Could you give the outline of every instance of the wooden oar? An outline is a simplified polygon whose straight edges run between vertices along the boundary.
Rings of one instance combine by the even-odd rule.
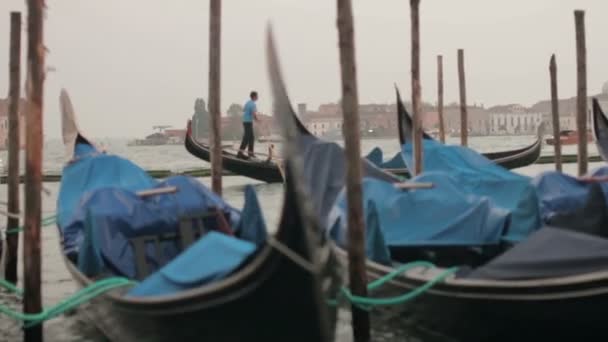
[[[399,189],[405,190],[416,189],[427,189],[434,188],[434,183],[426,182],[414,183],[416,182],[405,182],[401,183],[395,183],[394,186]]]
[[[136,194],[140,197],[144,197],[157,195],[170,193],[174,193],[178,191],[177,187],[173,186],[169,187],[167,187],[154,189],[138,191]]]

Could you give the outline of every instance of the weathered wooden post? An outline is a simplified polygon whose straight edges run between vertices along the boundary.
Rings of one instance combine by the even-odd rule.
[[[27,108],[26,123],[27,127],[26,134],[25,204],[24,261],[24,312],[31,314],[42,312],[41,282],[41,253],[40,234],[41,212],[42,174],[42,142],[45,59],[44,32],[43,28],[44,12],[44,0],[28,0],[28,45],[27,58],[28,78],[26,82]],[[25,329],[24,338],[25,342],[37,342],[43,340],[43,324],[39,324]]]
[[[342,95],[343,129],[347,167],[346,172],[347,201],[348,211],[348,248],[349,270],[349,282],[352,293],[359,296],[367,296],[367,285],[365,262],[366,258],[365,251],[365,233],[362,198],[362,173],[359,131],[358,95],[357,85],[354,34],[354,27],[351,0],[337,0],[337,23],[338,29],[342,87]],[[370,324],[369,313],[353,305],[351,306],[354,338],[356,342],[370,341]]]
[[[468,146],[468,118],[466,98],[466,86],[464,64],[464,53],[463,49],[458,49],[458,73],[459,79],[460,101],[461,123],[461,146]]]
[[[574,10],[575,19],[576,39],[577,61],[577,128],[579,140],[578,143],[578,175],[581,176],[587,173],[588,156],[587,147],[587,92],[586,57],[585,27],[584,20],[584,10]]]
[[[414,170],[414,175],[418,175],[422,172],[423,168],[422,130],[421,92],[420,75],[420,44],[419,21],[419,6],[420,0],[410,0],[411,28],[411,76],[412,96],[413,118],[413,134]]]
[[[439,137],[441,142],[445,144],[445,127],[443,113],[443,65],[443,59],[442,55],[438,55],[437,58],[438,83],[437,90],[438,88],[438,109],[439,131]]]
[[[21,30],[21,12],[11,12],[10,16],[11,20],[9,67],[9,85],[8,108],[8,123],[9,127],[8,136],[8,165],[7,186],[8,190],[7,209],[8,213],[19,213],[19,161],[20,141],[19,122],[20,86]],[[6,257],[5,279],[11,283],[16,284],[18,279],[17,272],[19,240],[19,234],[11,233],[6,235],[7,246]],[[13,229],[19,227],[19,218],[12,216],[8,216],[7,229]]]
[[[549,69],[550,69],[551,92],[552,112],[552,122],[553,128],[554,146],[554,150],[555,166],[557,171],[562,171],[561,154],[561,142],[559,132],[560,134],[559,109],[558,101],[557,78],[557,68],[556,64],[555,53],[551,56]]]
[[[210,0],[210,19],[209,42],[209,106],[211,133],[211,152],[210,159],[211,163],[212,185],[212,190],[217,194],[221,196],[222,192],[222,168],[221,135],[221,114],[220,110],[221,96],[221,0]]]

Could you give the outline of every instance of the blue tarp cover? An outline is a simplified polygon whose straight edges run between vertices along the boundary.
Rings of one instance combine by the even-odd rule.
[[[536,176],[533,181],[538,193],[539,199],[540,214],[543,221],[548,222],[557,214],[581,208],[585,204],[590,192],[591,184],[579,181],[576,177],[555,171],[546,171]],[[608,175],[608,167],[604,166],[593,171],[589,175],[596,176],[603,176]],[[608,183],[600,183],[604,194],[608,194]]]
[[[424,139],[423,144],[424,153],[423,162],[423,173],[432,172],[443,172],[446,177],[450,176],[454,178],[458,186],[458,190],[464,194],[489,197],[492,201],[493,205],[509,211],[511,216],[509,227],[504,239],[515,243],[525,238],[532,232],[540,228],[540,219],[537,193],[529,177],[514,173],[494,163],[480,154],[468,148],[460,146],[446,146],[437,141]],[[413,169],[412,143],[405,143],[402,151],[405,161],[409,169]],[[435,200],[440,201],[446,200],[446,197],[438,196]]]
[[[63,229],[68,226],[83,196],[96,189],[107,187],[114,187],[132,191],[136,191],[153,188],[158,183],[142,169],[130,161],[114,155],[103,154],[99,152],[91,145],[80,143],[75,145],[74,161],[65,166],[62,173],[62,180],[57,205],[57,219],[59,227]],[[82,241],[81,231],[67,232],[63,231],[63,247],[66,253],[76,251],[78,246]]]
[[[375,203],[381,230],[387,245],[392,247],[403,246],[443,246],[447,245],[478,246],[498,243],[502,237],[508,224],[509,212],[494,205],[488,197],[468,195],[462,192],[457,179],[444,173],[428,172],[412,179],[415,182],[433,182],[436,186],[431,189],[408,191],[398,189],[388,182],[367,178],[363,182],[363,198],[366,212],[370,203]],[[346,192],[342,192],[336,202],[339,212],[340,222],[346,222]],[[334,235],[340,244],[345,244],[346,226],[340,225],[342,232]]]
[[[255,246],[263,243],[266,238],[266,227],[255,192],[251,186],[245,188],[245,207],[242,213],[229,205],[194,178],[186,176],[173,176],[160,183],[149,177],[146,172],[126,159],[99,153],[92,146],[85,144],[76,144],[76,160],[66,166],[58,200],[59,224],[66,253],[77,252],[79,269],[89,277],[104,271],[134,279],[136,274],[134,252],[130,239],[135,237],[177,232],[179,225],[179,217],[205,214],[210,207],[218,208],[228,215],[230,225],[235,231],[235,236],[229,239],[244,239],[242,246],[251,243]],[[149,268],[153,272],[180,253],[179,241],[172,240],[161,243],[162,256],[159,261],[153,241],[146,245],[146,257]],[[201,281],[215,279],[222,273],[219,269],[220,264],[209,270],[197,266],[197,271],[189,270],[191,276]],[[134,191],[171,186],[177,187],[177,193],[138,197]],[[213,251],[223,250],[227,240],[212,237],[201,243]],[[215,220],[211,219],[205,222],[207,229],[215,229]],[[219,245],[209,247],[215,241]],[[208,276],[210,271],[216,276]],[[230,273],[231,266],[225,271]]]
[[[365,229],[366,237],[366,252],[367,258],[379,263],[390,265],[391,261],[390,251],[381,230],[378,214],[375,203],[370,200],[365,208],[366,214],[365,221],[366,231]],[[346,248],[347,244],[347,216],[344,212],[345,208],[341,208],[339,216],[334,216],[336,220],[329,232],[331,238],[341,246],[341,247]]]
[[[375,147],[376,148],[372,149],[365,158],[378,167],[384,169],[395,169],[406,168],[403,158],[400,152],[398,152],[389,160],[385,162],[383,160],[383,151],[379,147]]]
[[[135,257],[131,239],[140,236],[155,235],[178,232],[179,217],[185,216],[204,215],[212,206],[231,214],[230,227],[236,227],[240,216],[236,210],[225,203],[216,195],[195,179],[187,176],[175,176],[159,183],[156,187],[176,186],[179,190],[173,194],[163,194],[141,198],[131,191],[114,187],[102,188],[90,193],[77,209],[71,222],[64,230],[67,236],[84,235],[78,259],[79,269],[87,275],[94,275],[108,267],[114,273],[131,278],[136,276]],[[166,241],[161,244],[164,260],[170,260],[180,252],[179,241]],[[147,258],[152,270],[158,268],[162,260],[157,260],[154,244],[150,241],[147,245]],[[217,229],[216,221],[212,219],[206,222],[206,229]]]
[[[256,244],[220,233],[212,231],[201,238],[184,252],[159,270],[134,287],[127,294],[131,296],[155,296],[169,294],[196,287],[225,277],[238,268],[256,249]]]

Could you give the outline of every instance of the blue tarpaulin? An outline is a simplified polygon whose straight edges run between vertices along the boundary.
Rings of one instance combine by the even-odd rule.
[[[101,154],[88,144],[78,143],[76,147],[75,159],[65,167],[58,202],[58,211],[61,215],[58,222],[65,247],[64,253],[77,254],[77,265],[84,274],[91,276],[106,272],[131,278],[137,275],[135,255],[132,239],[143,236],[156,236],[178,232],[180,218],[207,214],[211,208],[218,209],[226,215],[229,224],[234,230],[235,236],[216,237],[217,233],[194,242],[187,250],[194,249],[187,254],[182,253],[181,241],[173,238],[159,243],[161,253],[157,253],[155,243],[151,241],[145,245],[146,264],[152,276],[168,262],[176,260],[163,274],[187,287],[188,281],[194,286],[217,279],[231,272],[266,240],[266,227],[253,187],[247,186],[245,190],[245,208],[241,213],[191,176],[174,176],[160,182],[149,177],[146,172],[128,160],[115,156]],[[187,271],[177,269],[183,265],[182,255],[187,261],[194,255],[206,255],[214,265],[191,268]],[[177,192],[140,197],[135,191],[176,186]],[[206,230],[216,229],[217,223],[214,217],[204,220]],[[217,253],[232,253],[231,257],[223,261]],[[181,273],[183,278],[173,276]]]
[[[101,188],[91,193],[78,207],[70,224],[63,229],[67,237],[83,235],[78,261],[80,270],[88,275],[93,275],[109,267],[116,274],[133,278],[137,275],[134,250],[130,240],[139,236],[157,235],[178,232],[180,217],[205,215],[212,207],[217,208],[230,215],[229,225],[234,228],[239,222],[240,214],[207,188],[193,178],[185,176],[175,176],[157,184],[156,188],[175,186],[179,190],[173,194],[163,194],[141,198],[131,191],[113,187]],[[164,259],[168,261],[180,252],[179,241],[168,241],[161,243]],[[147,246],[147,257],[152,269],[159,268],[161,260],[157,260],[154,244],[150,242]],[[217,229],[216,220],[209,220],[206,224],[206,229]]]
[[[584,206],[590,192],[591,184],[580,181],[575,177],[555,171],[546,171],[534,177],[533,182],[537,190],[539,198],[540,215],[544,222],[550,221],[556,214],[580,208]],[[608,175],[608,167],[604,166],[597,169],[590,173],[591,176],[603,176]],[[608,194],[608,183],[601,183],[600,185],[605,195]]]
[[[376,148],[372,149],[365,158],[367,159],[376,166],[382,169],[397,169],[406,168],[406,166],[402,156],[400,152],[398,152],[389,160],[385,162],[383,160],[383,151],[379,147],[375,147]]]
[[[374,203],[384,240],[389,247],[410,246],[477,246],[497,244],[505,232],[509,219],[509,212],[494,205],[488,197],[469,195],[462,192],[457,179],[444,173],[428,172],[412,179],[413,182],[432,182],[436,186],[431,189],[408,191],[401,190],[386,182],[365,177],[363,184],[363,199],[365,210],[369,210],[369,203]],[[346,222],[346,192],[342,192],[335,203],[340,210],[340,222]],[[339,237],[338,244],[344,244],[346,225],[341,225],[342,234],[333,234],[334,237]]]
[[[424,139],[423,144],[424,153],[423,164],[424,173],[429,172],[442,172],[446,177],[450,176],[454,178],[460,192],[464,194],[478,196],[486,196],[492,200],[493,205],[504,209],[510,212],[510,224],[504,239],[511,242],[517,242],[527,237],[530,233],[539,229],[541,224],[536,190],[529,177],[514,173],[494,163],[485,157],[468,148],[460,146],[446,146],[437,141]],[[409,169],[413,169],[412,143],[405,143],[402,152]]]
[[[63,228],[67,227],[81,200],[93,190],[108,187],[114,187],[132,191],[137,191],[152,188],[158,183],[142,169],[130,161],[115,155],[102,154],[89,144],[80,143],[75,145],[74,160],[65,166],[62,173],[62,181],[57,203],[57,219],[59,227]],[[64,231],[63,243],[64,250],[68,253],[76,250],[78,245],[82,240],[79,231],[74,235]]]
[[[254,243],[223,234],[211,231],[200,239],[183,253],[129,291],[128,296],[152,296],[165,295],[200,286],[206,283],[221,279],[228,275],[239,267],[257,249]]]
[[[366,247],[366,254],[369,259],[382,264],[391,265],[390,251],[386,242],[380,225],[377,208],[373,201],[369,201],[365,207],[366,215],[365,219]],[[342,248],[347,248],[347,217],[344,207],[340,207],[339,214],[334,217],[335,221],[329,232],[330,237]]]

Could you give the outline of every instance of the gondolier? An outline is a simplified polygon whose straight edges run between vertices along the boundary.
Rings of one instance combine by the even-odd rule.
[[[254,149],[254,143],[253,120],[258,121],[257,113],[257,109],[256,102],[258,98],[258,95],[256,91],[252,91],[250,94],[250,100],[245,104],[243,112],[243,124],[244,132],[242,140],[237,157],[245,159],[251,158],[255,158]],[[245,156],[245,148],[249,149],[248,150],[248,154],[249,155]]]

